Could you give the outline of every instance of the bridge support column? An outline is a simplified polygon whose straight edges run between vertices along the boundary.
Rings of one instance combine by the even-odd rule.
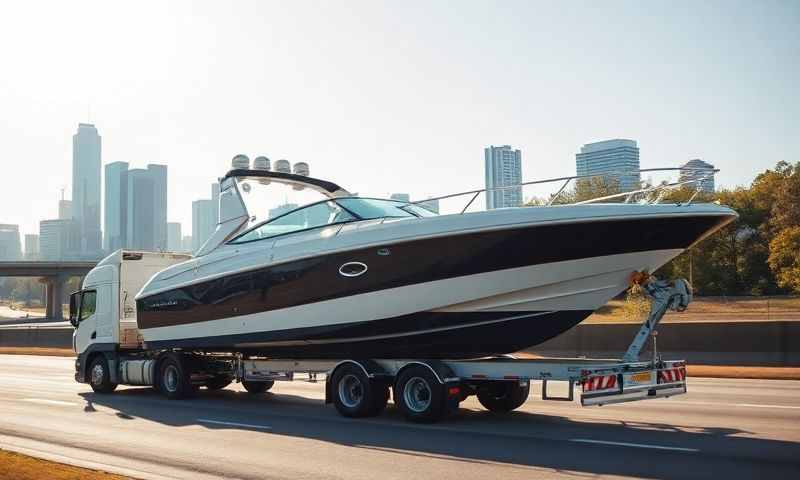
[[[60,276],[44,277],[42,280],[45,285],[46,291],[46,317],[55,321],[63,321],[62,302],[63,302],[65,278],[59,275]]]

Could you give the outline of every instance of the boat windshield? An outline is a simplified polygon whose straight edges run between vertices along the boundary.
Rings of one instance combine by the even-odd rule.
[[[249,242],[268,238],[289,233],[357,220],[353,215],[332,201],[325,201],[291,211],[248,231],[230,242],[234,244]]]
[[[360,220],[366,220],[384,218],[414,218],[435,216],[436,214],[422,207],[399,201],[353,197],[324,201],[291,210],[258,225],[239,236],[229,242],[233,244],[245,243],[301,231]]]
[[[427,210],[405,202],[390,200],[350,197],[352,198],[342,198],[335,200],[343,207],[354,214],[363,219],[418,217],[435,215]],[[422,209],[425,213],[416,211]]]

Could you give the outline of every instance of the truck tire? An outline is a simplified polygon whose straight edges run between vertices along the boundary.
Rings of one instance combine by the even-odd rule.
[[[428,367],[421,365],[414,365],[405,369],[398,378],[395,385],[395,402],[409,421],[420,423],[431,423],[443,419],[447,412],[445,387]]]
[[[499,381],[497,382],[490,382],[479,387],[477,394],[479,402],[489,411],[501,413],[506,413],[514,410],[521,406],[527,399],[529,395],[530,383],[524,386],[520,386],[519,382],[513,381]]]
[[[221,375],[212,378],[206,381],[205,385],[208,390],[219,390],[223,389],[232,383],[233,377],[226,375]]]
[[[198,388],[191,384],[190,373],[178,355],[170,354],[160,362],[158,370],[158,383],[159,391],[169,399],[173,400],[187,398],[192,396],[197,392]]]
[[[375,416],[385,408],[388,397],[388,386],[368,377],[362,368],[353,364],[345,364],[336,369],[331,379],[333,402],[337,410],[342,416],[356,418]]]
[[[97,355],[92,361],[89,368],[89,382],[94,392],[104,394],[111,393],[117,388],[117,384],[111,382],[108,363],[104,355]]]
[[[259,382],[242,380],[242,384],[246,391],[251,394],[262,394],[269,390],[273,387],[274,383],[275,382],[271,380],[267,381],[260,381]]]

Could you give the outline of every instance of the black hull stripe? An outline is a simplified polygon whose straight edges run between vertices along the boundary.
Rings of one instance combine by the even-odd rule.
[[[428,318],[438,317],[436,323],[441,326],[447,324],[449,328],[434,331],[408,330],[410,316],[345,325],[334,331],[320,332],[318,327],[255,333],[148,342],[146,347],[154,349],[168,349],[177,348],[218,352],[235,351],[249,355],[270,357],[339,358],[472,358],[518,351],[536,345],[567,331],[591,314],[590,310],[549,312],[472,312],[468,314],[446,312],[426,312],[414,315],[414,325],[425,324]],[[258,346],[245,346],[254,343],[262,344]]]
[[[264,312],[408,285],[506,269],[600,256],[655,250],[686,248],[707,232],[728,221],[728,217],[716,215],[699,215],[655,218],[643,218],[543,225],[511,230],[500,230],[447,237],[430,238],[377,248],[373,247],[310,258],[236,274],[156,294],[137,301],[139,329],[146,329],[201,322]],[[352,261],[364,262],[369,268],[367,273],[358,277],[347,278],[339,274],[340,265]]]

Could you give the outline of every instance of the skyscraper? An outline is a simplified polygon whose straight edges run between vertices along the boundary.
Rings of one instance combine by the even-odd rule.
[[[73,137],[72,216],[76,221],[80,237],[80,251],[82,255],[96,257],[101,253],[101,159],[101,139],[95,126],[91,124],[80,123],[77,132]]]
[[[18,225],[8,224],[0,224],[0,261],[12,261],[21,260],[22,256],[19,231]]]
[[[410,195],[407,193],[394,193],[390,195],[390,199],[405,202],[409,202],[410,200]]]
[[[219,184],[214,182],[211,186],[211,199],[200,199],[192,202],[192,251],[197,251],[208,239],[213,233],[219,220]]]
[[[79,251],[78,246],[80,242],[80,233],[76,221],[69,219],[53,219],[40,221],[39,234],[39,254],[41,259],[46,260],[58,260],[73,259],[77,256]]]
[[[153,183],[154,233],[154,249],[158,251],[166,251],[168,247],[167,218],[167,211],[168,207],[167,200],[167,165],[148,164],[147,169],[148,173]]]
[[[183,250],[182,245],[182,239],[181,224],[177,222],[167,222],[167,250],[171,252],[179,252]]]
[[[35,234],[25,234],[24,239],[24,243],[25,249],[24,256],[26,260],[39,260],[39,235]]]
[[[521,166],[521,151],[508,145],[503,146],[490,146],[485,149],[485,178],[487,191],[486,195],[487,209],[510,207],[516,207],[522,205],[522,187],[504,188],[500,190],[493,189],[521,184],[522,179]]]
[[[64,220],[70,220],[73,218],[72,213],[72,202],[63,198],[63,190],[62,192],[62,198],[63,199],[59,200],[58,209],[59,213],[58,218]]]
[[[113,162],[105,166],[105,200],[104,223],[104,248],[109,253],[125,247],[127,243],[127,208],[128,196],[127,192],[128,180],[127,176],[129,166],[127,162]]]
[[[695,188],[699,188],[702,192],[709,193],[713,193],[715,190],[714,170],[715,166],[700,159],[693,159],[681,166],[679,181],[680,182],[699,179],[708,176],[709,178],[691,185],[689,185]]]
[[[578,176],[587,175],[595,175],[609,183],[618,184],[621,192],[631,191],[640,188],[640,172],[639,151],[636,141],[624,139],[615,139],[585,144],[581,149],[580,153],[576,154],[576,171]]]
[[[155,182],[147,169],[132,169],[127,171],[126,234],[126,248],[148,251],[154,251],[156,242],[155,237],[155,214],[154,210],[155,200]]]

